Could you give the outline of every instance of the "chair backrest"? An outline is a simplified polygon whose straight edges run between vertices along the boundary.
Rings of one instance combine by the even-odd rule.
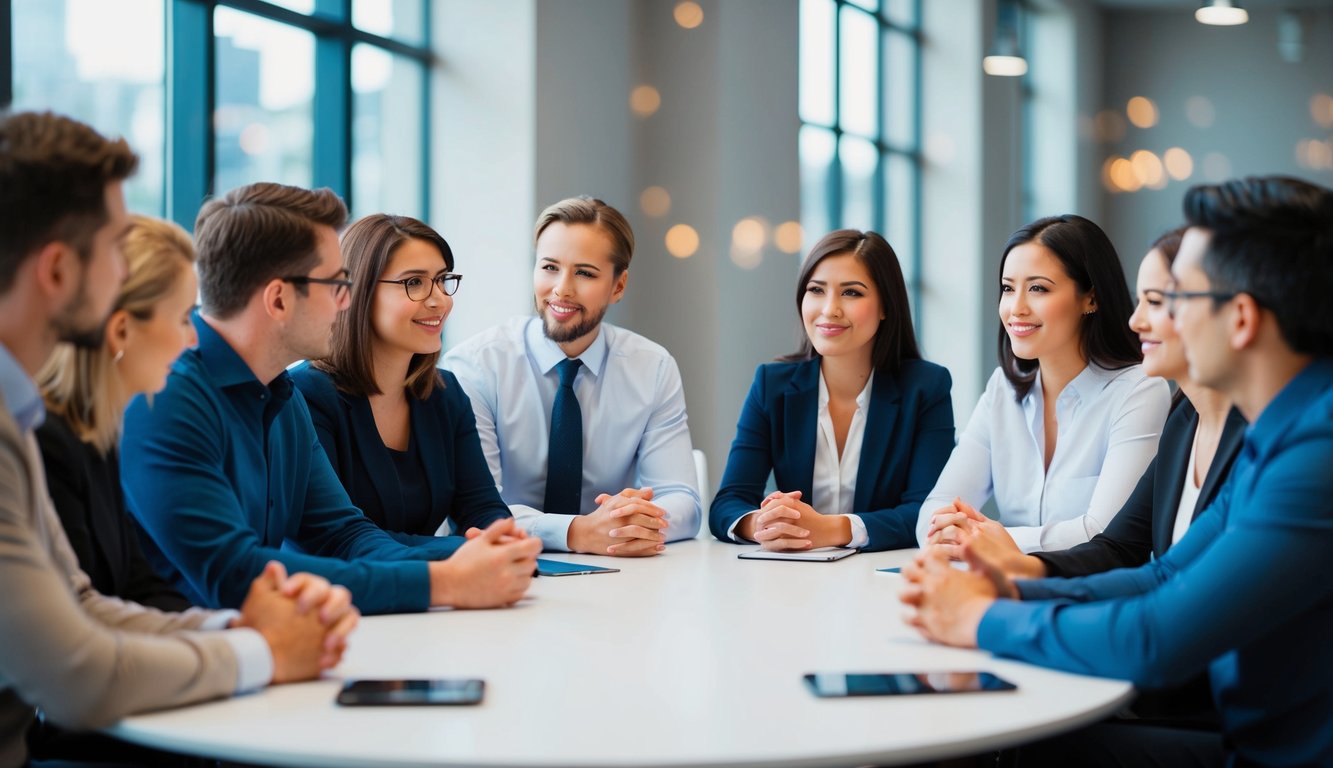
[[[693,449],[693,455],[696,471],[696,477],[701,503],[702,512],[706,519],[711,499],[708,478],[708,466],[706,454],[701,449]]]

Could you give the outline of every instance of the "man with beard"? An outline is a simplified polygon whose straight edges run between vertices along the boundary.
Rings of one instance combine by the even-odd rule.
[[[343,202],[330,189],[308,190],[269,182],[240,187],[203,205],[195,229],[202,308],[194,318],[199,342],[176,362],[164,390],[150,402],[138,397],[127,410],[122,445],[122,479],[130,509],[150,536],[145,553],[191,599],[202,605],[233,606],[243,597],[243,585],[270,559],[321,575],[350,589],[359,608],[368,614],[419,611],[435,606],[482,608],[508,606],[521,598],[530,584],[540,543],[525,538],[510,519],[498,520],[476,538],[420,536],[402,544],[363,515],[350,500],[318,440],[305,400],[295,391],[286,367],[302,359],[327,357],[335,318],[347,307],[350,288],[336,233],[347,217]]]
[[[621,213],[601,200],[578,196],[555,203],[540,213],[535,228],[536,261],[534,275],[535,317],[520,317],[473,338],[446,354],[443,365],[455,374],[471,399],[484,452],[499,490],[523,529],[542,540],[546,550],[647,557],[662,552],[666,542],[695,537],[702,516],[681,380],[676,362],[664,348],[632,332],[602,322],[607,309],[624,296],[634,244],[631,228]]]
[[[0,602],[0,766],[26,762],[25,734],[40,707],[46,721],[70,729],[99,729],[128,714],[216,698],[278,682],[309,679],[337,663],[358,617],[347,591],[306,573],[287,577],[278,563],[261,564],[241,590],[240,611],[165,613],[98,594],[79,565],[49,498],[34,431],[46,414],[33,376],[60,341],[97,346],[102,340],[102,327],[127,272],[119,241],[129,224],[122,184],[137,167],[137,158],[123,140],[109,141],[86,125],[54,114],[20,113],[0,119],[0,587],[6,596]],[[97,751],[104,760],[121,747],[101,741]],[[153,762],[153,757],[136,752],[135,763]]]

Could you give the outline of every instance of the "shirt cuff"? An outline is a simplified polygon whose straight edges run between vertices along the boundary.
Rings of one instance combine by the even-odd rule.
[[[1029,603],[1007,599],[997,599],[987,610],[977,628],[976,644],[979,649],[1013,657],[1024,643],[1030,643],[1034,640],[1026,630],[1032,626],[1033,615],[1041,611],[1043,606],[1039,603]]]
[[[868,532],[863,519],[858,515],[854,514],[842,515],[847,518],[851,527],[851,538],[846,547],[859,549],[864,547],[868,544],[869,540]]]
[[[232,621],[240,617],[240,612],[232,609],[225,609],[212,612],[197,628],[202,631],[215,631],[227,629]]]
[[[259,690],[265,686],[273,679],[274,667],[272,655],[267,642],[258,631],[247,628],[227,630],[222,636],[231,645],[237,659],[237,673],[236,692],[241,693]]]
[[[747,517],[757,512],[749,512],[737,518],[727,530],[727,535],[733,542],[743,544],[756,542],[743,538],[734,532],[741,521]]]

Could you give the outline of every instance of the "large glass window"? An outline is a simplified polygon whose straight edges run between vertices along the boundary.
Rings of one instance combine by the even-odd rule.
[[[162,213],[165,169],[164,46],[164,5],[162,0],[11,0],[12,75],[12,107],[16,110],[52,110],[83,120],[107,134],[123,136],[142,158],[138,174],[126,185],[127,202],[132,210],[158,214]]]
[[[189,227],[205,196],[259,180],[306,186],[329,186],[346,198],[357,216],[379,210],[423,217],[429,206],[425,169],[429,163],[429,77],[434,58],[429,49],[430,0],[9,0],[0,4],[0,50],[0,74],[0,108],[55,110],[82,119],[108,135],[124,135],[142,157],[141,169],[126,190],[132,210],[170,217]]]
[[[808,244],[834,228],[872,229],[884,235],[898,254],[914,305],[918,304],[920,252],[919,234],[920,142],[919,118],[920,0],[800,0],[799,91],[802,222]]]

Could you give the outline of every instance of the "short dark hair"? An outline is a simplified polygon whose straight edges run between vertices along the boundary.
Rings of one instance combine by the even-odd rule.
[[[1184,197],[1184,212],[1189,225],[1208,230],[1212,235],[1201,265],[1215,291],[1245,293],[1274,314],[1283,339],[1297,353],[1325,356],[1333,355],[1333,314],[1327,306],[1333,291],[1333,191],[1293,177],[1271,176],[1232,180],[1216,185],[1193,186]]]
[[[848,254],[853,255],[869,272],[879,296],[884,317],[877,327],[872,348],[872,365],[875,370],[897,376],[903,360],[921,358],[916,339],[905,282],[898,257],[887,241],[876,232],[842,229],[827,234],[812,247],[802,265],[796,288],[796,306],[799,319],[808,282],[819,263],[827,257]],[[808,337],[803,331],[797,351],[778,359],[788,362],[809,360],[819,356]]]
[[[90,257],[93,236],[109,220],[105,202],[106,185],[129,178],[137,168],[138,158],[123,139],[107,139],[83,122],[49,112],[23,112],[0,117],[0,292],[7,292],[12,286],[20,266],[32,254],[51,241],[67,242],[85,260]]]
[[[328,358],[315,363],[316,367],[329,373],[340,390],[361,397],[382,394],[376,382],[373,364],[372,320],[377,281],[381,278],[393,255],[403,243],[413,239],[428,243],[439,251],[449,272],[453,270],[455,262],[451,248],[443,237],[428,225],[414,218],[380,213],[367,216],[352,224],[344,233],[341,240],[342,252],[354,286],[348,310],[339,314],[333,328],[332,350]],[[427,399],[441,379],[437,371],[440,351],[430,354],[413,354],[404,387],[420,401]]]
[[[346,222],[347,211],[343,201],[329,188],[312,190],[266,182],[237,187],[220,197],[209,200],[202,206],[195,223],[195,240],[198,257],[199,282],[204,312],[224,320],[242,310],[257,289],[277,278],[293,275],[304,275],[318,263],[316,252],[316,226],[325,225],[337,230]]]
[[[612,245],[611,259],[613,264],[613,275],[617,277],[629,268],[635,245],[633,231],[625,217],[615,208],[601,200],[587,195],[583,195],[564,199],[545,208],[540,214],[534,227],[534,246],[545,230],[554,223],[562,223],[567,225],[584,224],[598,227],[610,238]]]
[[[1055,254],[1082,295],[1093,294],[1096,304],[1096,311],[1084,316],[1080,332],[1081,350],[1086,359],[1104,369],[1115,370],[1141,363],[1142,353],[1137,338],[1127,323],[1133,311],[1133,302],[1120,261],[1114,247],[1102,229],[1092,221],[1078,215],[1067,214],[1039,219],[1015,231],[1006,244],[1000,264],[1001,277],[1008,254],[1019,245],[1037,242]],[[1020,359],[1013,352],[1011,341],[1002,323],[999,332],[999,360],[1002,371],[1016,391],[1017,399],[1022,400],[1032,388],[1039,365],[1038,361]]]

